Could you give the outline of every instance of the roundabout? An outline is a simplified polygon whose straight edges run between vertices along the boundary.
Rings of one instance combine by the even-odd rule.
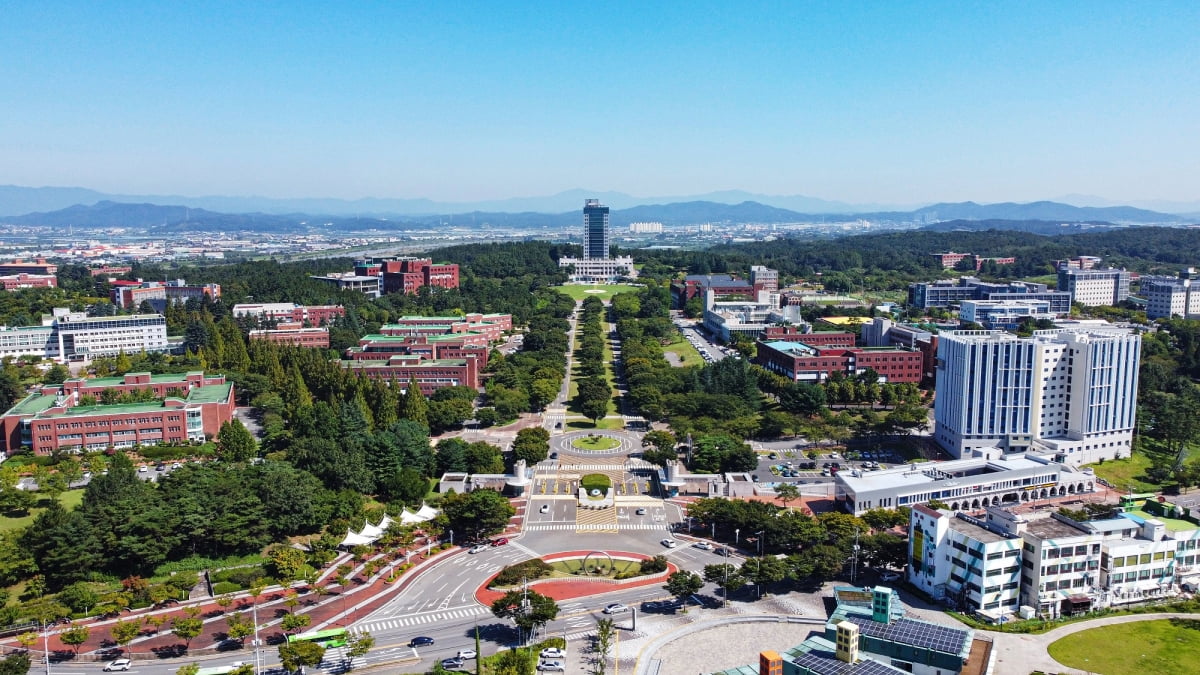
[[[641,450],[640,436],[633,432],[615,431],[571,431],[551,436],[551,449],[561,454],[565,453],[579,457],[597,458],[624,455]]]

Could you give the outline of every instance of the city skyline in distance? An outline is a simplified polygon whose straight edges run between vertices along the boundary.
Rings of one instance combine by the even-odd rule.
[[[737,189],[760,195],[805,195],[854,206],[909,207],[938,202],[1027,202],[1076,195],[1070,202],[1131,204],[1166,210],[1193,210],[1200,143],[1190,111],[1200,102],[1197,47],[1189,34],[1200,8],[1180,1],[1131,6],[1074,3],[1016,8],[927,3],[917,8],[880,4],[781,7],[753,10],[720,4],[538,8],[502,1],[463,9],[390,6],[328,8],[249,6],[233,3],[142,8],[71,3],[9,7],[0,80],[10,94],[0,138],[0,184],[83,186],[113,194],[423,199],[448,205],[592,188],[607,204],[609,192],[631,195],[699,195]]]

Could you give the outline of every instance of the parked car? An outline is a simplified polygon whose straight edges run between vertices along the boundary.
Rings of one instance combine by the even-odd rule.
[[[644,508],[637,508],[635,512],[636,515],[645,515],[646,513],[646,509]]]
[[[441,660],[441,666],[445,669],[456,669],[461,668],[464,664],[463,660],[456,658],[449,658]]]
[[[470,554],[476,554],[486,550],[489,548],[489,544],[482,543],[481,544],[477,544],[471,547],[468,552]]]
[[[427,646],[431,646],[436,643],[432,637],[425,636],[413,637],[408,644],[409,647]]]
[[[550,647],[542,650],[539,655],[541,659],[558,659],[565,658],[566,654],[562,649],[555,647]]]
[[[505,537],[501,537],[492,541],[491,546],[501,546],[505,545],[509,543],[509,539]]]
[[[630,611],[629,607],[620,603],[612,603],[603,609],[603,614],[613,614],[624,613]]]
[[[469,650],[459,650],[455,657],[461,660],[476,659],[477,657],[477,652],[474,650],[467,649]]]
[[[881,581],[888,582],[892,582],[900,580],[901,574],[897,572],[893,571],[886,571],[882,573],[881,572],[880,577]]]
[[[549,512],[550,506],[549,504],[544,504],[540,507],[539,512],[543,514],[544,514]]]
[[[131,667],[131,659],[117,659],[108,663],[103,667],[103,671],[107,672],[120,671],[128,671]]]
[[[539,664],[536,669],[543,672],[549,671],[558,672],[565,672],[565,667],[561,661],[547,661]]]
[[[668,538],[664,538],[659,542],[664,546],[668,548],[674,548],[677,546],[677,542],[675,540]]]

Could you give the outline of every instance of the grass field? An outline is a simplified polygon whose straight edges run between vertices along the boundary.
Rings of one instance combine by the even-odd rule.
[[[621,444],[618,440],[607,436],[589,436],[580,438],[573,439],[571,443],[574,448],[589,451],[600,451],[611,450]]]
[[[1117,460],[1108,460],[1103,463],[1099,463],[1087,465],[1094,470],[1097,477],[1105,479],[1117,490],[1125,491],[1131,488],[1136,492],[1144,492],[1161,490],[1161,486],[1145,480],[1145,471],[1151,467],[1151,460],[1145,453],[1139,452],[1128,458]]]
[[[584,474],[580,479],[580,486],[589,492],[594,489],[605,490],[612,486],[611,480],[607,475],[598,473]]]
[[[6,531],[29,526],[39,514],[44,511],[46,507],[33,507],[28,515],[17,517],[0,516],[0,531]],[[75,489],[62,493],[59,497],[59,502],[68,510],[72,510],[81,505],[84,489]]]
[[[602,301],[606,301],[616,294],[636,291],[642,287],[623,284],[601,285],[581,285],[571,284],[553,287],[559,292],[567,295],[577,301],[590,297],[599,297]]]
[[[673,342],[663,348],[663,352],[671,352],[677,355],[682,362],[680,367],[699,365],[703,365],[704,361],[697,349],[686,339],[680,336]]]
[[[1051,644],[1047,650],[1054,659],[1070,667],[1104,675],[1140,675],[1148,673],[1200,673],[1200,621],[1183,619],[1133,622],[1100,627],[1069,635]]]

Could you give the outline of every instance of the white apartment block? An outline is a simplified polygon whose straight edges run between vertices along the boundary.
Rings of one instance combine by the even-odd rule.
[[[629,229],[630,233],[640,234],[653,233],[663,233],[663,224],[660,222],[635,222],[630,224]]]
[[[934,434],[938,443],[959,458],[994,447],[1012,453],[1039,450],[1054,452],[1065,463],[1080,464],[1121,456],[1129,456],[1135,420],[1141,338],[1135,333],[1106,324],[1091,324],[1035,332],[1032,337],[1024,338],[1000,331],[953,331],[939,335]]]
[[[1020,603],[1020,583],[1022,564],[1022,539],[999,528],[989,528],[985,521],[962,514],[953,514],[920,505],[912,507],[909,526],[910,559],[908,569],[908,581],[936,600],[947,602],[965,611],[973,611],[997,619],[1003,615],[1016,613]]]
[[[1130,277],[1128,271],[1121,269],[1080,269],[1068,267],[1060,267],[1058,274],[1058,290],[1070,292],[1071,302],[1087,306],[1115,305],[1125,300],[1129,295]]]
[[[1190,267],[1182,271],[1178,277],[1154,276],[1146,276],[1141,279],[1140,291],[1147,301],[1147,316],[1152,319],[1177,317],[1191,319],[1200,318],[1200,289],[1193,288],[1192,280],[1195,275],[1195,269]]]

